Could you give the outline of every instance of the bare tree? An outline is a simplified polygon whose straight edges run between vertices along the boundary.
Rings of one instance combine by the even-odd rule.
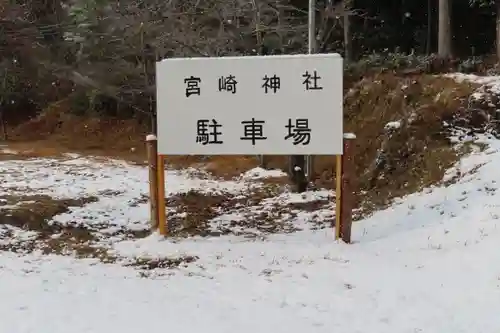
[[[366,20],[371,19],[364,11],[353,7],[354,1],[352,0],[343,0],[342,2],[328,6],[326,10],[325,9],[326,17],[331,21],[323,21],[323,26],[319,29],[325,33],[320,35],[320,38],[322,45],[319,49],[324,50],[326,45],[331,42],[330,35],[337,29],[341,29],[343,35],[342,39],[344,47],[345,56],[344,57],[347,61],[351,61],[355,59],[353,40],[351,25],[352,17],[354,16],[362,18]]]
[[[55,66],[58,71],[78,84],[134,107],[145,113],[151,113],[155,91],[154,82],[154,63],[158,58],[192,56],[210,56],[243,55],[291,52],[289,50],[302,51],[305,47],[307,26],[303,16],[297,15],[298,10],[289,4],[289,0],[238,0],[229,2],[218,0],[174,0],[166,2],[159,2],[152,0],[144,0],[140,6],[133,0],[109,3],[97,12],[89,12],[85,23],[72,25],[64,32],[70,36],[72,43],[77,44],[78,56],[73,66]]]

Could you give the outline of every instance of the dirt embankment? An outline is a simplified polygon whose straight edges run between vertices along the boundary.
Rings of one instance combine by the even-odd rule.
[[[371,200],[379,204],[384,204],[393,197],[410,193],[430,184],[440,181],[445,170],[453,164],[459,157],[449,140],[449,129],[444,127],[443,122],[453,120],[456,115],[466,111],[468,98],[476,87],[466,83],[458,83],[450,79],[428,75],[410,76],[396,76],[392,74],[381,74],[365,78],[350,87],[345,96],[345,130],[357,134],[355,163],[358,188],[370,194]],[[52,155],[62,152],[75,152],[124,158],[140,163],[145,161],[145,147],[144,140],[147,133],[146,127],[133,120],[123,120],[112,118],[94,118],[80,117],[68,112],[71,108],[65,100],[51,106],[38,117],[9,130],[9,145],[36,156]],[[256,156],[206,156],[178,156],[169,158],[168,162],[177,167],[197,166],[202,165],[217,176],[232,177],[258,165]],[[335,157],[318,157],[315,164],[316,186],[332,188],[334,184]],[[286,169],[287,158],[279,156],[269,156],[269,167]]]

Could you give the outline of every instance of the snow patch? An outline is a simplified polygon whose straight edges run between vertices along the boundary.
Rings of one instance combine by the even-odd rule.
[[[287,175],[286,173],[281,170],[277,169],[268,170],[260,167],[256,167],[247,171],[241,175],[241,179],[246,180],[266,179],[267,178],[277,178],[286,177]]]
[[[401,126],[401,121],[393,121],[388,123],[384,126],[385,130],[399,129]]]

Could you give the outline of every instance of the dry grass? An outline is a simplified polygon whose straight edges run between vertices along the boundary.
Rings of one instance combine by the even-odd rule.
[[[88,203],[97,201],[97,197],[92,197],[77,199],[54,199],[48,196],[41,195],[35,196],[6,196],[0,197],[8,205],[16,205],[13,207],[0,210],[0,224],[7,224],[27,230],[40,232],[43,234],[51,235],[62,231],[62,227],[57,225],[47,223],[55,216],[69,211],[70,207],[80,207]],[[75,236],[79,236],[77,230]]]
[[[176,208],[168,213],[167,219],[171,233],[180,236],[198,235],[209,236],[219,236],[225,234],[234,233],[234,230],[225,226],[213,228],[208,222],[212,219],[224,214],[233,212],[243,207],[249,207],[257,205],[264,199],[272,197],[278,192],[272,190],[272,185],[265,189],[255,190],[244,197],[227,194],[208,194],[192,190],[183,194],[176,195],[168,199],[168,206]],[[265,216],[253,217],[254,221],[247,220],[243,223],[245,227],[259,229],[264,222]]]
[[[144,140],[146,133],[145,127],[138,124],[133,120],[123,120],[111,118],[84,118],[76,116],[67,112],[69,107],[66,102],[62,101],[51,106],[36,118],[8,131],[9,141],[13,142],[13,148],[17,148],[26,154],[38,154],[42,156],[53,156],[65,152],[79,152],[91,155],[104,156],[110,156],[143,162],[145,158],[144,149]]]
[[[51,253],[62,254],[66,251],[74,251],[77,253],[92,253],[97,255],[98,249],[87,246],[93,239],[92,233],[84,227],[80,226],[64,226],[54,223],[50,223],[54,216],[67,212],[72,207],[80,207],[88,203],[95,202],[98,198],[92,197],[77,199],[54,199],[48,196],[42,195],[35,196],[4,196],[0,197],[4,207],[0,209],[0,225],[5,225],[19,228],[28,231],[33,231],[38,233],[36,240],[38,248],[47,253]],[[31,250],[35,246],[34,242],[25,242],[7,245],[3,249],[14,251],[23,250],[21,251]],[[54,235],[60,235],[55,238]]]

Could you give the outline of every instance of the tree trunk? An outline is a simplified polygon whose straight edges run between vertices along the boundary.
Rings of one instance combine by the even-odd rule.
[[[343,17],[344,40],[345,50],[345,59],[348,63],[349,62],[353,60],[352,34],[351,32],[350,21],[350,17],[352,6],[352,1],[350,0],[344,0]]]
[[[500,62],[500,0],[496,0],[495,2],[496,8],[496,47],[497,61]]]
[[[452,56],[451,47],[451,33],[450,10],[450,0],[439,0],[439,17],[438,40],[438,56],[442,58],[448,58]]]

